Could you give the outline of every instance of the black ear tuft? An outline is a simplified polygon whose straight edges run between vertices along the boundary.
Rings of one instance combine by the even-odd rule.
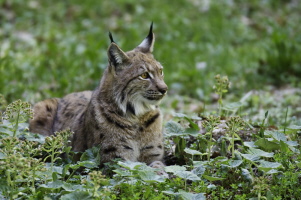
[[[113,37],[110,31],[109,33],[109,37],[111,41],[111,43],[116,43],[113,39]]]
[[[153,51],[154,44],[155,40],[155,36],[153,32],[153,23],[152,21],[150,28],[149,33],[145,39],[143,40],[141,44],[136,47],[136,49],[144,53],[152,53]]]
[[[148,36],[145,38],[149,38],[149,41],[152,41],[153,39],[153,22],[151,22],[151,24]]]

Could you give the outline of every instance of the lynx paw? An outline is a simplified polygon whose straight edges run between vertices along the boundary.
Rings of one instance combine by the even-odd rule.
[[[168,175],[164,170],[165,165],[160,161],[155,161],[153,162],[149,165],[149,166],[153,168],[159,169],[160,170],[156,171],[157,174],[163,176],[167,178],[169,177]]]

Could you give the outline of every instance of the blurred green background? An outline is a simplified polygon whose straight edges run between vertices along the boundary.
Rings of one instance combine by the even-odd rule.
[[[164,66],[166,81],[170,89],[169,95],[176,94],[195,98],[202,101],[210,101],[215,74],[227,75],[231,82],[231,93],[240,97],[251,89],[263,89],[267,86],[283,87],[288,85],[292,87],[300,87],[301,67],[301,4],[299,0],[225,0],[221,1],[199,0],[179,0],[175,1],[159,0],[143,0],[139,1],[129,0],[104,1],[82,0],[39,1],[35,0],[0,0],[0,91],[9,102],[20,98],[32,103],[45,98],[54,97],[61,97],[68,93],[85,90],[91,90],[96,87],[107,63],[106,51],[109,44],[108,32],[111,31],[115,40],[124,51],[130,50],[137,46],[146,36],[151,22],[154,21],[154,32],[156,36],[154,55]]]

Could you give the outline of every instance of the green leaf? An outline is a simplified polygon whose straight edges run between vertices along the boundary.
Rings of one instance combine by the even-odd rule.
[[[300,153],[300,150],[291,146],[288,146],[291,151],[298,154]]]
[[[201,179],[198,177],[198,176],[191,172],[187,171],[178,171],[174,173],[176,175],[181,178],[186,179],[184,180],[189,180],[196,181]]]
[[[224,137],[222,138],[226,139],[231,142],[233,140],[232,137]],[[236,137],[234,139],[234,141],[240,141],[241,140],[240,137]],[[234,135],[236,136],[237,134]],[[230,146],[229,148],[231,148]]]
[[[186,117],[183,118],[186,119],[189,123],[192,128],[199,131],[200,129],[197,124],[193,122],[190,118]]]
[[[45,142],[45,138],[47,137],[40,134],[29,133],[28,135],[26,134],[25,136],[26,140],[30,141],[34,141],[40,143],[40,144],[44,144]]]
[[[63,167],[61,166],[53,166],[53,172],[57,172],[59,174],[63,174]]]
[[[5,159],[6,157],[6,155],[1,152],[0,153],[0,159]]]
[[[191,149],[187,148],[184,149],[184,150],[187,154],[194,155],[202,155],[202,153],[196,150]]]
[[[173,165],[171,166],[166,166],[165,169],[166,172],[174,173],[180,171],[185,171],[186,169],[187,168],[183,166]]]
[[[73,165],[70,165],[70,168],[73,169],[77,169],[81,167],[85,167],[90,169],[93,168],[97,168],[98,166],[95,162],[86,160],[87,161],[80,161]]]
[[[99,151],[100,147],[98,146],[94,146],[91,148],[86,150],[81,156],[80,161],[90,161],[95,163],[95,165],[99,165],[100,163],[100,156]]]
[[[242,169],[242,175],[244,178],[245,179],[251,183],[253,183],[253,177],[249,171],[247,170],[249,169]]]
[[[114,171],[114,172],[121,176],[126,176],[124,177],[133,176],[132,172],[128,170],[120,169],[116,169],[112,171]]]
[[[77,191],[61,196],[61,198],[59,199],[64,200],[88,200],[92,199],[90,200],[95,199],[88,193],[90,192],[82,191]]]
[[[127,169],[134,170],[139,168],[140,166],[145,165],[145,163],[137,162],[128,161],[122,162],[123,161],[118,161],[118,165]]]
[[[137,162],[128,161],[122,162],[123,161],[118,161],[118,165],[119,165],[127,169],[134,170],[134,169],[138,169],[140,166],[145,165],[145,163]]]
[[[257,168],[263,171],[268,172],[272,169],[276,169],[282,167],[282,165],[280,163],[276,162],[270,162],[262,160],[258,161],[260,162],[260,166]],[[271,173],[274,171],[269,172]]]
[[[185,139],[180,137],[176,137],[175,139],[174,137],[174,142],[177,144],[175,150],[175,155],[180,158],[184,156],[183,153],[184,150],[186,146],[186,141]]]
[[[244,142],[244,144],[243,142],[244,146],[255,148],[258,147],[253,143],[255,142]]]
[[[213,159],[214,164],[215,163],[218,163],[216,162],[221,163],[225,163],[229,160],[228,159],[227,157],[219,156]]]
[[[53,171],[52,176],[53,181],[57,181],[58,179],[57,173],[55,171],[54,173]]]
[[[206,161],[193,161],[193,166],[203,165],[204,164],[209,163]],[[207,155],[207,153],[204,153],[204,155]]]
[[[282,141],[280,141],[280,148],[281,152],[285,152],[289,151],[288,145],[284,142]]]
[[[57,181],[49,182],[46,184],[39,185],[41,186],[39,187],[54,189],[61,188],[64,184],[64,182],[60,180],[55,180]]]
[[[258,169],[263,171],[267,173],[267,172],[271,170],[271,168],[260,167],[259,165]]]
[[[193,120],[202,120],[202,118],[195,115],[188,117]]]
[[[299,146],[298,142],[296,141],[288,141],[284,143],[288,144],[286,145],[293,146]]]
[[[260,156],[255,155],[251,154],[241,154],[244,158],[250,161],[255,161],[260,159]]]
[[[51,164],[50,163],[46,163],[46,167],[50,172],[51,170],[52,167],[52,171],[52,172],[56,172],[58,174],[63,174],[63,170],[64,170],[63,166],[53,166],[51,167]]]
[[[266,111],[265,116],[265,120],[268,116],[269,111]]]
[[[222,109],[224,110],[231,111],[235,111],[240,108],[243,104],[240,102],[235,102],[231,103],[224,105]]]
[[[164,178],[163,177],[156,174],[155,172],[151,171],[138,171],[138,174],[143,181],[148,182],[164,182]]]
[[[272,169],[267,172],[265,173],[269,174],[272,174],[279,173],[279,171],[275,169]]]
[[[188,116],[182,113],[173,113],[173,115],[172,113],[173,117],[184,118]]]
[[[62,187],[64,190],[71,192],[72,191],[79,190],[83,190],[83,186],[81,185],[70,183],[65,182]]]
[[[269,153],[262,150],[253,148],[249,148],[248,153],[256,156],[265,157],[273,157],[274,153]]]
[[[234,160],[242,160],[241,153],[236,150],[235,151],[234,155],[235,154]]]
[[[192,170],[192,174],[193,173],[200,177],[201,176],[203,175],[206,169],[204,166],[205,165],[200,165],[196,167]]]
[[[291,125],[287,127],[288,129],[299,130],[301,129],[301,126],[297,125]]]
[[[181,197],[181,199],[188,200],[206,200],[206,198],[204,194],[205,193],[196,193],[198,194],[190,193],[186,192],[182,190],[178,191],[180,192],[167,191],[163,191],[163,193],[170,195],[172,195],[176,197],[173,199],[179,199],[177,198]]]
[[[230,160],[229,162],[229,166],[232,168],[234,168],[240,166],[242,164],[243,160]]]
[[[4,135],[7,136],[12,135],[12,131],[10,131],[10,130],[6,128],[0,127],[0,132],[1,134],[0,135]]]
[[[185,134],[184,131],[184,129],[180,124],[173,121],[168,121],[165,126],[165,134],[170,137],[171,136],[177,136]]]
[[[273,168],[272,169],[278,168],[282,166],[280,163],[276,162],[271,162],[262,160],[258,161],[260,162],[260,167],[263,168],[271,168],[269,169]]]
[[[163,191],[163,193],[170,195],[179,196],[179,193],[178,192],[168,191]]]
[[[185,131],[185,135],[190,135],[195,137],[199,135],[199,130],[197,130],[193,128],[189,128],[185,129],[184,133]]]
[[[280,145],[279,144],[275,142],[269,141],[265,138],[259,138],[261,139],[257,140],[254,144],[263,149],[267,151],[271,151],[278,150],[280,149]]]
[[[173,115],[174,117],[183,118],[188,121],[191,127],[196,130],[200,130],[198,126],[193,120],[201,120],[201,118],[195,116],[191,117],[188,117],[187,115],[180,113],[174,113]]]
[[[182,190],[180,190],[179,193],[181,197],[185,200],[206,200],[206,198],[204,194],[205,193],[196,193],[198,194],[190,193],[186,192]]]
[[[213,181],[224,180],[224,178],[214,177],[206,175],[203,175],[204,178],[210,181]]]
[[[217,186],[211,183],[212,184],[210,184],[206,187],[211,190],[215,190],[217,187]]]
[[[287,141],[287,139],[285,135],[286,134],[281,133],[277,131],[270,131],[268,130],[263,133],[266,135],[272,136],[275,140],[280,141]]]

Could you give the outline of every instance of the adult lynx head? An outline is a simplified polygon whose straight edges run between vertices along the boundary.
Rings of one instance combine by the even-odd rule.
[[[111,41],[108,51],[109,65],[105,72],[100,85],[101,95],[103,100],[107,101],[108,104],[114,102],[121,112],[126,115],[134,115],[139,116],[150,110],[154,109],[166,93],[168,88],[164,81],[163,67],[159,62],[155,60],[152,54],[155,40],[155,36],[152,31],[152,24],[148,35],[142,42],[142,43],[132,50],[127,52],[122,51],[114,41],[111,34],[109,34]]]

